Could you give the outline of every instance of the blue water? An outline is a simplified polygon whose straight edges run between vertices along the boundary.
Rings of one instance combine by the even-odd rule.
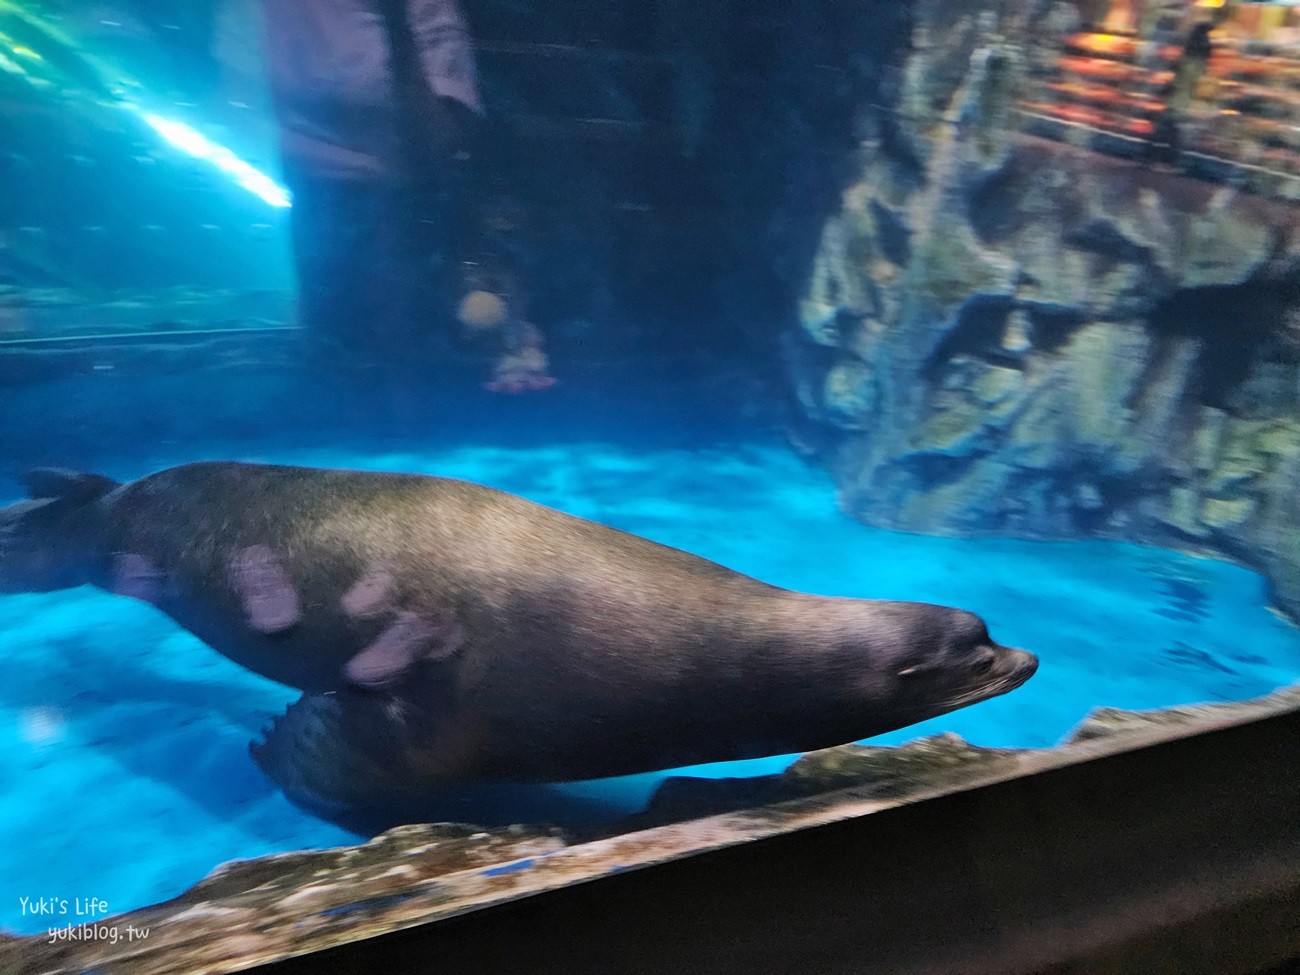
[[[829,479],[776,444],[684,449],[579,442],[544,448],[447,448],[432,452],[376,454],[282,450],[239,459],[435,473],[479,481],[688,550],[778,585],[832,595],[923,600],[962,606],[983,614],[997,639],[1034,650],[1043,662],[1036,678],[1010,695],[884,737],[889,743],[946,730],[991,746],[1050,746],[1096,705],[1142,708],[1256,696],[1300,678],[1300,632],[1269,613],[1261,577],[1233,565],[1124,544],[949,540],[871,530],[838,513]],[[0,872],[0,925],[16,931],[43,932],[49,921],[21,914],[20,897],[102,897],[113,914],[176,895],[224,860],[356,841],[355,837],[295,810],[253,768],[245,747],[265,721],[297,695],[226,662],[146,605],[87,590],[0,598],[0,654],[8,674],[0,685]],[[448,811],[474,823],[553,814],[635,812],[661,775],[458,800]],[[780,770],[789,758],[707,767],[701,774],[753,774]],[[108,469],[103,472],[128,479],[147,469]]]

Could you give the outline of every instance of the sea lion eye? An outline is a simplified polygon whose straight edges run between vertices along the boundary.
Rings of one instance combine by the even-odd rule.
[[[983,676],[989,673],[993,668],[995,660],[991,654],[980,658],[972,664],[971,670],[977,676]]]

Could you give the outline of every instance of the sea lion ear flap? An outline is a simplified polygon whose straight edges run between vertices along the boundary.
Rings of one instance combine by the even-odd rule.
[[[22,473],[19,478],[29,497],[36,499],[64,499],[83,504],[91,502],[119,486],[118,482],[102,476],[64,468],[45,467],[30,469]]]

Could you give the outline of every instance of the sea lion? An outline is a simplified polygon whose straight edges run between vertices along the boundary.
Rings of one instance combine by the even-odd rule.
[[[1034,655],[997,644],[973,613],[929,604],[818,597],[777,588],[687,553],[472,483],[436,477],[207,461],[173,468],[124,484],[91,474],[44,468],[25,477],[31,499],[0,510],[0,591],[44,591],[88,584],[150,602],[218,651],[246,668],[306,692],[250,746],[254,759],[294,800],[315,809],[339,809],[427,791],[442,783],[590,779],[671,767],[812,750],[877,735],[1012,690],[1035,673]]]

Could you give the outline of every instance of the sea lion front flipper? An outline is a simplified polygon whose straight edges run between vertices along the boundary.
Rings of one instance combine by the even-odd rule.
[[[347,689],[335,692],[304,695],[263,731],[263,740],[250,743],[250,755],[261,770],[280,787],[292,802],[327,819],[409,793],[420,777],[410,764],[411,752],[419,747],[423,739],[407,720],[406,706],[391,698]]]

